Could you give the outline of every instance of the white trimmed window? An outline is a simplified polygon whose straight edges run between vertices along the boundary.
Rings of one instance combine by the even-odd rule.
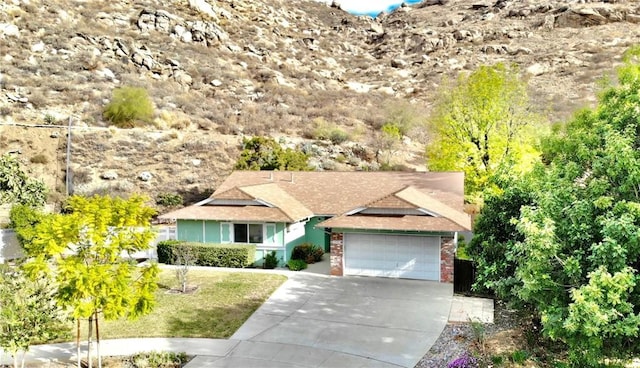
[[[276,229],[275,224],[271,223],[264,224],[260,223],[221,223],[221,242],[226,243],[263,244],[275,245],[276,241]]]

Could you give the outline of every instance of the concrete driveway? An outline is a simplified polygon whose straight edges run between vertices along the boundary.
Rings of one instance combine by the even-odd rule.
[[[425,281],[390,279],[367,277],[330,277],[297,273],[291,276],[246,322],[229,340],[238,342],[224,357],[199,356],[189,363],[189,367],[399,367],[414,367],[436,340],[446,324],[450,310],[453,291],[452,285]]]

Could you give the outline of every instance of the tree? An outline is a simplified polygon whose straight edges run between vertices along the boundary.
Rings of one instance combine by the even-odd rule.
[[[5,154],[0,157],[0,204],[9,203],[25,204],[31,206],[43,206],[46,200],[47,192],[46,188],[43,182],[30,178],[20,167],[18,160],[13,156],[9,154]]]
[[[147,122],[152,118],[154,111],[152,102],[147,92],[144,88],[128,86],[114,89],[111,101],[105,107],[103,113],[104,118],[108,120],[113,124],[122,128],[129,128],[134,127],[137,121]]]
[[[519,242],[509,243],[499,233],[505,226],[483,227],[481,237],[487,240],[492,234],[503,241],[504,258],[495,257],[495,263],[510,262],[511,267],[504,276],[513,278],[511,295],[532,307],[542,322],[544,334],[550,339],[566,344],[572,367],[602,367],[604,358],[628,358],[640,352],[636,339],[640,332],[640,287],[638,271],[640,266],[640,102],[637,92],[640,88],[640,48],[633,48],[624,55],[625,64],[618,72],[618,84],[609,87],[600,94],[597,109],[580,111],[568,124],[557,127],[553,136],[543,140],[543,163],[529,179],[533,181],[526,185],[532,203],[521,207],[516,226]],[[483,210],[500,211],[499,206],[489,203]]]
[[[512,165],[511,169],[520,172],[525,172],[530,169],[539,156],[534,146],[534,127],[539,135],[542,126],[540,116],[534,113],[527,94],[526,83],[519,78],[517,69],[500,64],[492,66],[482,66],[471,74],[461,74],[454,86],[443,90],[430,119],[430,130],[431,138],[426,150],[428,168],[433,171],[465,171],[465,189],[468,195],[481,191],[488,179],[500,164],[508,160]]]
[[[389,168],[391,165],[391,159],[397,152],[402,143],[402,135],[401,129],[396,123],[385,123],[381,128],[379,132],[376,131],[374,145],[377,149],[376,156],[378,163],[380,163],[380,156],[384,154],[384,161],[381,163],[384,168]]]
[[[135,318],[151,311],[155,301],[154,292],[157,288],[158,267],[155,263],[140,268],[124,255],[148,249],[154,236],[149,223],[154,210],[145,205],[145,198],[136,195],[127,200],[105,196],[95,196],[91,198],[74,196],[69,198],[64,213],[45,216],[36,227],[36,235],[25,247],[28,257],[23,267],[31,277],[45,277],[57,287],[56,298],[60,305],[71,310],[72,315],[76,320],[89,319],[89,363],[91,367],[91,340],[95,323],[99,367],[101,363],[99,349],[99,329],[98,318],[100,314],[108,321],[124,317]]]
[[[57,338],[65,336],[67,332],[67,317],[55,302],[53,289],[46,284],[45,280],[31,280],[25,276],[21,270],[14,266],[4,265],[0,270],[0,347],[11,354],[14,359],[14,368],[24,365],[24,355],[33,343],[50,341]],[[20,365],[19,361],[19,352],[23,352]]]
[[[303,152],[288,148],[284,150],[273,138],[263,137],[254,137],[243,141],[243,150],[237,163],[235,168],[241,170],[281,170],[295,171],[297,170],[304,171],[311,170],[307,162],[308,156]]]
[[[26,244],[30,243],[37,233],[36,232],[36,226],[43,218],[43,213],[39,208],[35,208],[29,205],[23,204],[14,204],[10,211],[10,226],[16,233],[18,241],[23,248],[25,243]]]
[[[490,180],[491,187],[496,190],[487,190],[484,195],[484,203],[481,211],[474,223],[474,236],[466,248],[467,254],[475,261],[476,269],[475,290],[484,292],[492,291],[500,298],[513,299],[512,292],[517,281],[515,274],[516,260],[512,251],[516,243],[524,240],[524,236],[517,230],[515,221],[520,218],[520,211],[523,206],[532,204],[532,194],[531,181],[525,177],[519,176],[512,176],[507,173],[501,175],[496,174]]]

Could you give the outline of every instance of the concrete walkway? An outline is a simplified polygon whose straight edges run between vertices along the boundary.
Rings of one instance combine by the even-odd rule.
[[[130,355],[138,352],[153,351],[185,352],[196,357],[186,366],[190,368],[209,367],[280,367],[284,368],[357,367],[413,367],[435,342],[450,317],[452,310],[452,285],[434,282],[363,277],[331,277],[310,273],[285,272],[289,279],[260,307],[230,339],[144,338],[112,340],[102,340],[101,355]],[[27,361],[36,362],[61,361],[75,361],[76,348],[74,343],[33,346],[27,357]],[[0,363],[10,363],[10,356],[0,356]],[[81,349],[86,356],[86,344]]]

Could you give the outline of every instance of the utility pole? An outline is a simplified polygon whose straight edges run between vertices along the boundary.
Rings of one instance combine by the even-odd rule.
[[[71,187],[70,166],[70,160],[72,136],[71,129],[73,117],[69,115],[68,126],[67,144],[66,151],[66,195],[69,196],[71,192]]]

